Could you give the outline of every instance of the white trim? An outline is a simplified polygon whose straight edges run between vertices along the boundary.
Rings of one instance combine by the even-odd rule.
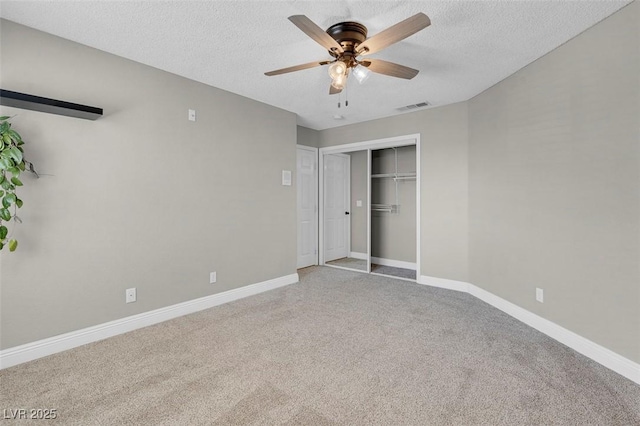
[[[368,257],[367,253],[353,252],[349,252],[349,257],[351,258],[363,260],[367,260],[368,258]]]
[[[372,241],[371,230],[372,226],[371,213],[371,198],[372,184],[371,180],[372,168],[372,150],[367,148],[367,196],[366,200],[367,218],[366,230],[367,242],[367,248],[366,259],[367,263],[366,268],[366,272],[369,273],[371,272],[371,249]]]
[[[29,361],[128,332],[230,302],[298,282],[300,277],[295,273],[231,290],[165,307],[86,328],[33,342],[0,351],[0,370]]]
[[[416,269],[416,277],[421,277],[421,163],[422,165],[421,156],[421,137],[419,133],[415,134],[416,176]]]
[[[380,149],[415,145],[420,138],[420,133],[412,134],[393,137],[359,142],[352,143],[320,148],[319,150],[321,155],[325,154],[342,153],[357,151],[363,151],[369,149]]]
[[[318,265],[325,265],[324,254],[324,156],[319,149],[318,166],[318,236]]]
[[[371,256],[371,262],[378,265],[395,267],[413,270],[416,270],[416,263],[382,258],[375,257]]]
[[[337,154],[340,155],[344,155],[347,159],[346,185],[345,192],[346,202],[345,207],[349,214],[348,218],[345,219],[346,223],[346,239],[347,237],[346,246],[346,255],[348,256],[351,250],[351,217],[352,212],[351,199],[351,156],[344,154]]]
[[[426,276],[420,276],[418,283],[436,287],[459,291],[466,292],[533,328],[621,375],[640,385],[640,364],[630,360],[600,345],[565,328],[472,284],[463,282]]]
[[[465,282],[458,281],[440,278],[421,275],[423,276],[417,275],[419,278],[417,281],[417,283],[434,287],[464,292],[468,292],[468,288],[469,284]]]

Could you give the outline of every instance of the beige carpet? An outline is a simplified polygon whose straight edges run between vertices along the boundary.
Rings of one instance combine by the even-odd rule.
[[[58,419],[49,423],[88,425],[101,424],[275,424],[322,425],[326,424],[503,425],[640,425],[640,387],[467,294],[426,287],[414,283],[325,267],[302,269],[300,283],[1,371],[0,409],[49,408],[58,409]]]

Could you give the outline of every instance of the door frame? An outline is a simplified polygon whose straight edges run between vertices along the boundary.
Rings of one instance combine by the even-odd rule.
[[[319,195],[319,220],[318,247],[319,265],[325,265],[324,258],[324,184],[324,155],[369,150],[368,159],[367,208],[368,212],[367,217],[367,273],[370,272],[371,256],[371,162],[371,150],[415,145],[416,149],[416,281],[418,281],[421,275],[421,196],[421,148],[421,133],[416,133],[387,138],[364,141],[326,147],[319,149],[318,167],[319,175],[318,179]]]
[[[316,240],[315,249],[316,250],[315,257],[314,265],[319,265],[319,213],[320,209],[319,194],[319,150],[318,148],[297,144],[296,149],[297,147],[296,154],[298,149],[306,150],[315,153],[315,172],[314,174],[316,190],[316,200],[315,198],[316,203],[315,214],[314,218],[315,222],[314,231],[316,236]],[[298,260],[298,246],[296,249],[296,265]],[[296,213],[296,230],[297,228],[297,220],[298,222],[297,211]],[[296,185],[297,187],[297,170],[296,166]],[[296,165],[297,167],[297,158],[296,160]]]

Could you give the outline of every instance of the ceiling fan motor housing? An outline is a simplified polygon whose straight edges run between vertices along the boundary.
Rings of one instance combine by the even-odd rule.
[[[363,25],[356,22],[348,21],[335,24],[328,28],[326,32],[341,45],[346,53],[351,54],[349,56],[355,56],[354,54],[358,45],[366,40],[367,36],[367,28]],[[329,50],[330,54],[336,58],[340,55],[336,52]]]

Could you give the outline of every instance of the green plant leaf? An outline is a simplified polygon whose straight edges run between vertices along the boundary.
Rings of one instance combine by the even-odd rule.
[[[1,116],[0,119],[0,121],[5,121],[9,119],[10,118],[12,117],[8,116]]]
[[[0,125],[0,134],[4,134],[3,135],[8,132],[10,127],[10,123],[6,121],[3,121]]]
[[[16,165],[22,162],[23,156],[21,150],[16,147],[12,147],[7,150],[6,150],[14,161]]]
[[[16,206],[19,208],[21,208],[23,205],[23,201],[21,199],[17,198],[15,202]]]
[[[17,143],[22,141],[20,134],[14,130],[10,129],[7,133],[10,135],[13,140]]]
[[[0,188],[1,186],[4,190],[8,190],[12,187],[11,183],[6,179],[1,182],[0,183]]]
[[[19,165],[18,163],[18,169],[22,171],[25,171],[26,167],[24,159],[23,160]]]
[[[3,155],[5,151],[3,151],[0,155],[0,169],[3,170],[13,167],[13,163],[12,159],[8,157]]]
[[[4,241],[4,240],[8,234],[8,228],[5,226],[0,226],[0,240]]]
[[[3,197],[2,200],[2,206],[6,209],[8,209],[11,205],[11,203],[7,197]]]
[[[3,250],[1,249],[5,246],[4,245],[1,241],[0,244],[0,250]]]
[[[0,190],[0,197],[3,197],[5,193],[4,190]]]
[[[17,199],[17,197],[15,193],[9,193],[3,198],[6,199],[11,203],[15,203]]]
[[[0,185],[4,180],[5,178],[4,173],[1,173],[0,176]]]
[[[4,220],[9,221],[11,218],[11,214],[9,210],[5,208],[1,208],[3,209],[0,209],[0,218],[2,218]]]
[[[9,248],[10,252],[16,251],[18,244],[17,240],[13,239],[12,238],[9,242]]]
[[[11,173],[13,176],[18,177],[20,175],[20,171],[17,167],[13,167],[7,170],[7,171]]]
[[[11,178],[11,181],[14,185],[19,186],[23,186],[23,183],[15,176]]]

